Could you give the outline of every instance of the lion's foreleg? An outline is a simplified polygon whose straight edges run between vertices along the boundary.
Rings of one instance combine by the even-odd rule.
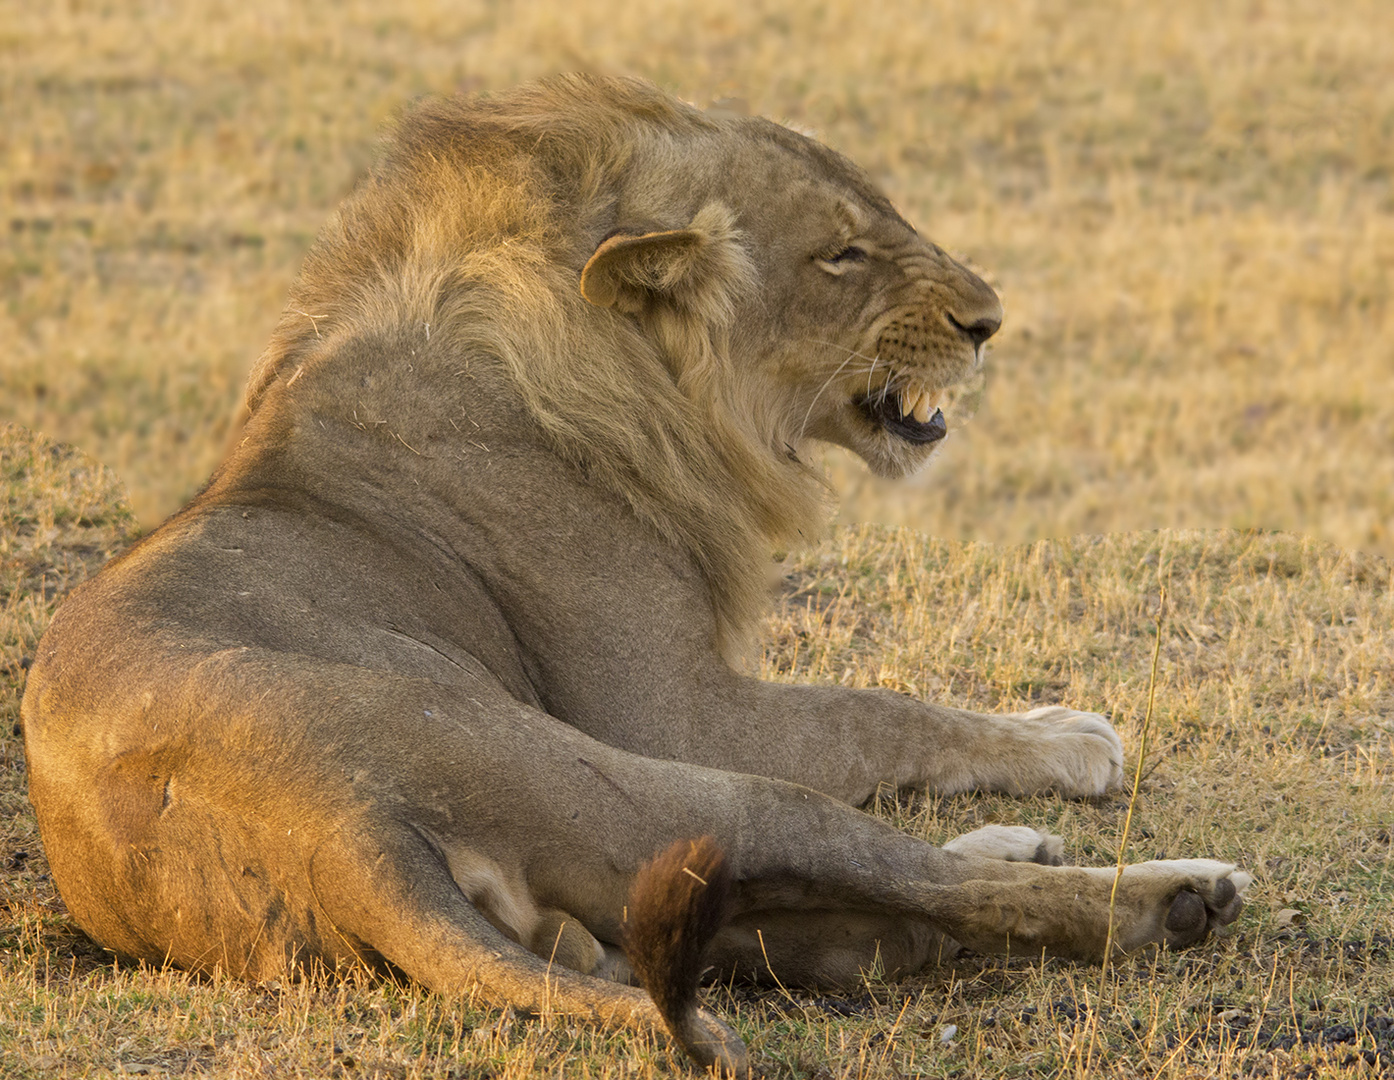
[[[748,711],[745,727],[737,728],[731,720],[708,735],[687,731],[687,748],[699,748],[721,767],[790,779],[857,805],[873,795],[881,784],[921,788],[945,794],[979,790],[1019,795],[1051,791],[1070,797],[1097,796],[1122,784],[1123,746],[1116,732],[1102,715],[1054,707],[1007,715],[980,714],[920,701],[887,691],[765,684],[749,680],[738,700]],[[718,745],[705,745],[723,734],[727,738]]]
[[[858,806],[885,784],[950,793],[980,790],[1022,795],[1050,790],[1069,797],[1097,796],[1122,784],[1123,743],[1102,715],[1052,707],[1017,715],[981,714],[925,702],[885,690],[778,684],[707,670],[704,678],[693,679],[683,713],[654,719],[638,741],[610,731],[600,736],[621,748],[737,772],[767,776],[804,785]]]

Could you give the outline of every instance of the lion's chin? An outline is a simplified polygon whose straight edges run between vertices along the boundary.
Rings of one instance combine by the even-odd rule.
[[[872,473],[884,479],[897,480],[913,474],[925,466],[933,456],[939,442],[913,442],[887,432],[880,432],[861,446],[852,448],[864,461]]]

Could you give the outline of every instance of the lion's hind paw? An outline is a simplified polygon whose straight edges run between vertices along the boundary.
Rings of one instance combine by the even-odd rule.
[[[1203,940],[1216,928],[1232,923],[1242,910],[1244,894],[1255,879],[1230,863],[1196,859],[1146,862],[1125,868],[1122,883],[1140,917],[1121,941],[1128,950],[1152,943],[1176,949],[1189,947]]]

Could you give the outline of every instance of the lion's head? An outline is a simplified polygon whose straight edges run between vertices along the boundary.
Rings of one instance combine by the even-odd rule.
[[[691,551],[711,583],[719,623],[727,637],[747,627],[764,602],[764,564],[771,546],[798,542],[823,524],[825,486],[804,451],[811,439],[847,446],[882,475],[901,475],[923,464],[946,433],[943,396],[979,373],[982,344],[999,326],[1002,310],[992,289],[912,229],[858,167],[818,143],[767,120],[707,115],[642,82],[570,76],[496,97],[426,101],[402,121],[378,166],[321,234],[249,387],[247,408],[254,413],[314,365],[330,364],[344,338],[409,325],[428,327],[442,372],[472,356],[498,361],[499,394],[512,394],[565,456],[625,499],[662,534]]]
[[[762,443],[776,454],[817,438],[853,450],[881,475],[902,475],[922,465],[947,430],[939,399],[979,369],[981,344],[998,329],[1002,312],[997,297],[981,280],[916,233],[858,167],[826,147],[769,121],[756,118],[719,121],[709,137],[694,139],[693,160],[656,191],[649,176],[634,191],[632,216],[661,223],[665,202],[677,194],[688,220],[682,228],[661,228],[636,237],[625,227],[598,247],[582,274],[582,293],[593,302],[661,322],[675,306],[703,312],[705,323],[732,327],[719,382],[746,398],[736,408],[757,418]],[[689,347],[677,378],[704,368]],[[685,297],[704,285],[711,295]]]

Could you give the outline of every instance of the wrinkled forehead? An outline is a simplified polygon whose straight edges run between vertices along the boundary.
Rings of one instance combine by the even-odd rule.
[[[917,231],[901,214],[861,167],[831,148],[796,131],[764,118],[752,118],[739,121],[766,152],[776,150],[775,157],[803,171],[808,180],[850,197],[873,216],[891,219],[912,233]]]

